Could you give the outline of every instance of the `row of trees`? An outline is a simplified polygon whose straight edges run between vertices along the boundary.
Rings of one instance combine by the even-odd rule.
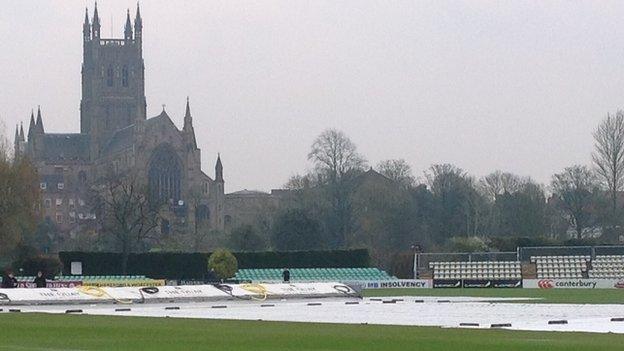
[[[309,173],[292,177],[286,185],[292,195],[277,212],[266,214],[261,226],[243,225],[226,234],[195,227],[195,236],[213,240],[205,249],[225,246],[235,250],[248,251],[272,249],[291,250],[369,248],[378,264],[388,267],[396,253],[418,244],[431,250],[503,250],[509,242],[499,238],[545,238],[564,240],[571,238],[582,239],[599,237],[606,242],[618,242],[622,204],[617,200],[624,182],[624,113],[606,117],[594,134],[596,145],[593,155],[593,166],[573,165],[552,176],[551,182],[544,186],[529,178],[498,170],[479,179],[451,164],[434,164],[419,178],[415,177],[409,164],[403,158],[380,161],[373,169],[346,134],[336,130],[326,130],[313,142],[308,158],[314,167]],[[127,182],[127,178],[116,177],[96,192],[97,212],[102,232],[114,234],[106,236],[115,248],[126,254],[151,247],[165,247],[183,248],[179,242],[168,246],[166,241],[180,241],[181,236],[164,237],[155,230],[162,221],[159,208],[154,206],[134,182]]]
[[[500,171],[478,178],[451,164],[433,164],[420,179],[415,177],[408,163],[402,159],[383,160],[374,169],[385,177],[380,178],[369,172],[366,158],[358,152],[354,143],[342,132],[328,129],[314,141],[308,156],[314,167],[309,173],[292,177],[286,185],[294,193],[294,200],[273,219],[269,242],[262,240],[251,226],[239,228],[233,232],[236,249],[256,249],[256,245],[271,246],[278,249],[347,248],[368,247],[380,264],[389,265],[393,255],[415,244],[423,245],[430,250],[479,249],[499,249],[507,242],[499,238],[543,238],[539,242],[550,243],[555,240],[588,239],[611,243],[620,241],[622,202],[620,198],[624,184],[624,112],[605,117],[593,135],[595,142],[592,166],[572,165],[553,175],[549,184],[539,184],[530,178]]]
[[[308,173],[292,177],[286,185],[292,195],[276,212],[267,214],[262,226],[245,225],[234,229],[227,234],[195,226],[191,244],[180,243],[176,232],[168,237],[155,229],[163,225],[162,208],[154,204],[133,176],[113,177],[95,189],[92,201],[98,220],[98,231],[107,235],[99,235],[97,243],[87,243],[94,247],[114,249],[127,254],[156,247],[184,249],[184,245],[192,245],[194,249],[213,249],[217,246],[226,246],[236,250],[258,250],[267,249],[290,250],[355,248],[369,248],[380,264],[388,265],[395,252],[405,250],[415,244],[424,245],[429,251],[463,249],[473,246],[479,249],[500,249],[501,241],[492,238],[548,237],[561,240],[595,238],[608,242],[620,241],[622,210],[621,196],[624,185],[624,113],[618,112],[603,119],[593,134],[595,142],[591,165],[572,165],[553,175],[549,184],[539,184],[530,178],[500,171],[478,178],[451,164],[434,164],[420,177],[415,177],[410,166],[404,159],[384,160],[372,168],[353,142],[342,132],[328,129],[316,138],[307,156],[313,167]],[[27,160],[12,160],[7,141],[3,137],[0,149],[0,247],[5,253],[20,245],[37,244],[45,239],[40,234],[50,230],[48,222],[37,225],[36,209],[39,199],[36,173]]]

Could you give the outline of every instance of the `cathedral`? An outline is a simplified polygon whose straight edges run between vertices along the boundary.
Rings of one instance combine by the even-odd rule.
[[[210,228],[222,230],[224,226],[224,180],[221,159],[217,155],[214,178],[203,172],[201,166],[201,151],[197,146],[191,110],[188,98],[182,128],[178,129],[164,108],[159,115],[147,118],[146,107],[144,65],[142,49],[143,27],[139,6],[133,23],[128,10],[123,39],[102,38],[97,3],[92,18],[86,10],[83,29],[82,95],[80,105],[80,133],[46,133],[41,108],[31,114],[27,135],[22,127],[16,129],[15,146],[16,157],[28,157],[37,169],[40,179],[42,217],[56,224],[60,231],[74,235],[93,222],[94,216],[86,202],[87,190],[112,169],[116,172],[133,171],[150,193],[166,201],[168,215],[160,230],[166,232],[171,227],[184,228],[204,224]]]

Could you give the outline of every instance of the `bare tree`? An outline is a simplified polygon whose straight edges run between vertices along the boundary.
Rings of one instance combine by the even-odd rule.
[[[320,176],[314,172],[309,173],[304,175],[296,174],[290,177],[286,183],[284,184],[284,188],[291,190],[302,190],[311,188],[319,185],[320,180]]]
[[[424,174],[436,205],[436,217],[434,222],[438,228],[438,240],[448,239],[453,236],[460,235],[478,235],[481,229],[485,202],[482,196],[477,192],[474,179],[470,176],[462,169],[450,164],[434,164]]]
[[[412,170],[409,164],[403,159],[388,159],[390,160],[385,160],[378,163],[377,168],[380,173],[402,185],[403,187],[408,188],[412,188],[416,181],[415,177],[413,175]]]
[[[353,223],[351,196],[353,189],[355,176],[361,172],[366,166],[366,161],[357,151],[355,144],[341,131],[330,129],[325,131],[316,138],[312,145],[308,159],[314,163],[315,171],[309,175],[308,181],[313,181],[323,199],[321,207],[323,213],[325,230],[331,234],[331,247],[335,248],[343,246]],[[303,183],[297,180],[293,185],[297,183]]]
[[[114,239],[120,247],[122,255],[121,267],[123,274],[127,273],[128,256],[144,247],[149,239],[156,239],[157,230],[160,220],[160,206],[156,199],[150,199],[146,187],[140,183],[135,175],[130,174],[110,175],[93,188],[92,201],[99,224],[104,234]]]
[[[308,159],[313,162],[319,173],[328,177],[330,182],[340,179],[344,176],[353,171],[363,170],[366,166],[366,160],[358,153],[355,145],[343,132],[333,129],[328,129],[316,138],[308,155]]]
[[[593,134],[595,141],[592,157],[598,176],[609,191],[611,199],[612,220],[615,222],[617,215],[617,192],[622,190],[624,186],[624,111],[617,111],[615,116],[609,115],[603,120]]]
[[[432,193],[436,194],[440,194],[452,186],[454,181],[467,179],[468,175],[464,170],[451,164],[433,164],[425,173],[425,178]]]
[[[491,200],[495,200],[496,196],[506,193],[513,193],[521,189],[523,185],[528,181],[517,175],[510,173],[497,170],[484,177],[480,181],[480,186]]]
[[[566,213],[577,234],[577,238],[582,238],[584,229],[591,225],[591,209],[594,199],[594,193],[597,187],[597,183],[595,175],[587,166],[575,165],[570,167],[565,168],[563,172],[553,175],[551,186],[559,207]]]

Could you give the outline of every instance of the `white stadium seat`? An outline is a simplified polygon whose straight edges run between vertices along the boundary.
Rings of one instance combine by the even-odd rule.
[[[521,279],[521,266],[519,261],[473,261],[471,262],[432,262],[428,265],[434,270],[434,279],[466,279],[485,280],[489,279],[504,280],[512,280]]]

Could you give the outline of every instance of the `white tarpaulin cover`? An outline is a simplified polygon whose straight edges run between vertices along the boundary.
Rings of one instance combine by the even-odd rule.
[[[19,308],[22,313],[34,312],[55,313],[76,313],[99,315],[221,319],[302,322],[399,325],[482,328],[502,327],[508,329],[554,331],[609,332],[624,333],[624,305],[610,305],[546,304],[507,298],[435,297],[389,297],[385,298],[351,298],[297,299],[262,301],[249,301],[233,300],[213,302],[187,302],[116,305],[106,304],[29,306],[11,307]],[[4,308],[5,314],[8,308]]]
[[[25,288],[5,289],[0,289],[0,305],[56,304],[122,302],[150,302],[178,300],[215,300],[248,299],[294,298],[313,297],[342,297],[357,294],[354,290],[347,285],[329,282],[325,283],[264,284],[228,284],[184,286],[138,287],[103,287],[51,288],[29,289]]]

